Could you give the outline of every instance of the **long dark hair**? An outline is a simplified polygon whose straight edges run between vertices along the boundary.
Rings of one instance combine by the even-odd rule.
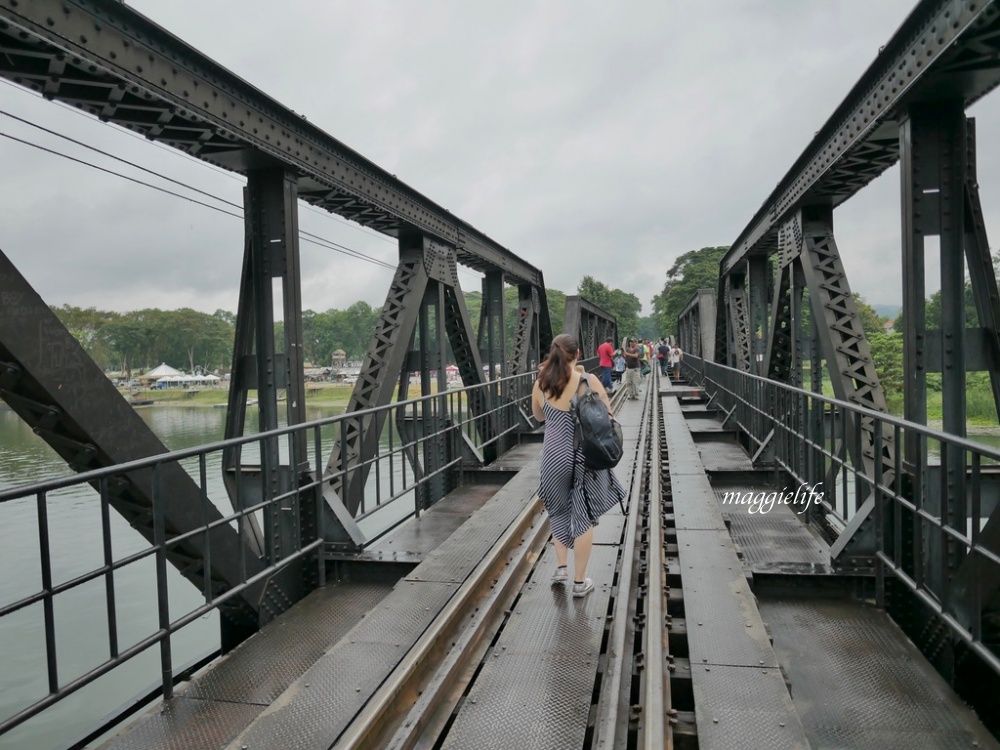
[[[563,392],[569,382],[572,369],[571,365],[578,355],[579,347],[577,340],[571,335],[564,333],[554,338],[548,355],[542,365],[538,378],[539,387],[543,394],[550,398],[558,398]]]

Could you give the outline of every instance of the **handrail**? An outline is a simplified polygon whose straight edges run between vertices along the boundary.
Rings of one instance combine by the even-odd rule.
[[[338,439],[337,428],[347,421],[379,412],[388,413],[383,434],[389,444],[384,450],[341,469],[339,473],[356,472],[361,464],[374,462],[385,471],[372,471],[365,488],[374,496],[373,507],[360,506],[357,519],[368,517],[394,502],[413,496],[414,506],[375,527],[363,541],[364,547],[420,511],[419,490],[449,472],[461,472],[465,457],[460,447],[463,439],[477,445],[482,433],[492,442],[521,429],[524,420],[509,414],[508,426],[495,432],[479,431],[478,424],[509,411],[524,411],[536,373],[531,372],[380,406],[170,452],[70,476],[42,481],[0,492],[0,505],[33,499],[38,518],[38,545],[42,575],[41,589],[15,600],[0,601],[0,620],[39,604],[44,615],[48,692],[10,716],[0,717],[0,737],[154,646],[159,646],[162,677],[159,695],[170,698],[176,680],[171,645],[172,637],[181,629],[226,603],[250,587],[258,586],[294,563],[316,564],[318,581],[325,581],[323,523],[296,540],[297,547],[265,559],[267,565],[253,576],[246,576],[224,590],[214,590],[206,579],[204,603],[182,612],[172,612],[167,583],[168,556],[176,555],[182,543],[194,537],[203,537],[206,561],[211,558],[211,529],[227,524],[238,530],[240,544],[249,555],[244,519],[252,515],[268,515],[273,507],[313,508],[321,519],[324,501],[321,490],[331,475],[324,476],[326,454]],[[158,480],[164,465],[182,465],[199,487],[205,508],[211,504],[207,468],[208,457],[232,446],[261,445],[276,438],[288,438],[290,462],[296,469],[291,488],[272,497],[265,496],[217,520],[192,523],[192,527],[177,531],[163,526],[163,510],[168,500]],[[57,646],[58,612],[55,605],[83,585],[104,580],[107,658],[81,674],[61,680]],[[74,502],[82,498],[99,518],[104,550],[102,564],[75,573],[67,580],[55,581],[52,571],[49,508],[63,502],[60,492],[78,489]],[[139,471],[152,472],[155,543],[122,550],[113,555],[109,487]],[[120,649],[117,603],[124,600],[114,578],[127,566],[151,558],[156,568],[155,587],[159,618],[155,628]],[[421,470],[421,452],[425,446],[438,446],[445,441],[450,458],[426,471]],[[435,430],[414,430],[412,435],[396,439],[397,419],[434,420]],[[306,434],[311,455],[295,456],[295,435]],[[477,390],[486,395],[475,400],[487,408],[474,413],[469,407]],[[109,727],[125,713],[110,719]]]
[[[823,488],[800,512],[806,523],[818,522],[826,535],[841,534],[832,551],[847,549],[861,526],[857,517],[874,529],[874,547],[861,547],[875,576],[876,602],[885,607],[887,578],[897,581],[927,606],[954,635],[999,675],[1000,658],[983,640],[984,609],[1000,591],[1000,555],[996,550],[1000,503],[984,518],[984,462],[1000,462],[1000,450],[854,404],[687,355],[682,367],[701,376],[710,399],[754,444],[759,454],[804,487]],[[945,480],[946,457],[957,451],[966,474]],[[941,451],[940,465],[928,461],[928,444],[936,441]],[[915,436],[916,455],[901,456],[905,437]],[[890,460],[882,450],[890,439],[895,447]]]

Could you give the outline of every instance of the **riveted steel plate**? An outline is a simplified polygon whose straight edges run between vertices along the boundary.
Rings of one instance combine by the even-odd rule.
[[[689,475],[704,477],[706,469],[700,457],[693,456],[680,456],[668,451],[669,470],[671,477]]]
[[[625,518],[621,513],[621,508],[616,505],[614,509],[616,513],[609,512],[600,517],[598,525],[594,529],[593,545],[605,545],[616,546],[620,544],[622,540],[622,534],[625,523]]]
[[[681,548],[681,570],[690,659],[693,664],[720,665],[775,668],[778,663],[741,566],[737,563],[728,567],[710,567],[690,566],[685,563],[684,548]],[[703,535],[711,532],[695,532]]]
[[[469,518],[453,513],[435,513],[428,511],[416,519],[411,519],[402,525],[389,536],[370,548],[373,552],[381,552],[388,556],[403,556],[407,559],[424,560],[430,552],[437,548]]]
[[[442,746],[446,750],[497,750],[503,748],[529,748],[533,750],[561,750],[582,746],[591,707],[591,699],[597,667],[597,655],[574,654],[504,654],[488,660],[464,703]]]
[[[555,565],[554,550],[549,546],[536,567],[536,574],[522,592],[496,644],[484,658],[484,663],[451,728],[443,747],[455,750],[495,750],[501,748],[563,749],[582,746],[587,726],[598,663],[617,551],[608,547],[594,547],[587,573],[595,582],[595,590],[585,598],[573,599],[568,586],[550,584],[549,577]]]
[[[679,530],[711,529],[724,530],[725,525],[722,513],[719,508],[715,493],[708,484],[707,480],[698,481],[698,478],[692,475],[677,475],[672,481],[672,492],[674,511],[674,525]]]
[[[721,422],[711,417],[688,417],[687,418],[687,424],[691,433],[700,433],[709,432],[714,433],[723,432],[724,430]]]
[[[537,564],[531,581],[523,588],[493,649],[495,653],[506,654],[534,653],[538,655],[577,652],[590,653],[596,657],[599,652],[607,615],[608,603],[618,555],[618,548],[594,546],[590,559],[586,575],[594,581],[595,589],[587,597],[575,598],[571,596],[572,582],[552,585],[550,577],[556,565],[554,549],[549,545]],[[573,563],[571,551],[569,565],[570,579],[574,574]]]
[[[684,570],[695,569],[723,569],[742,570],[743,566],[737,555],[735,545],[727,530],[723,529],[679,529],[677,533],[677,546],[679,560]]]
[[[467,517],[480,508],[498,492],[506,483],[502,481],[486,482],[480,481],[475,483],[459,487],[452,491],[433,505],[421,515],[456,514]]]
[[[314,592],[242,644],[206,673],[194,679],[187,692],[188,697],[234,702],[269,704],[381,601],[392,591],[392,583],[352,583],[346,582],[327,586]]]
[[[763,750],[809,750],[810,746],[798,715],[789,696],[780,670],[697,664],[692,658],[691,671],[699,747],[715,750],[747,750],[751,748]],[[817,746],[812,747],[834,748],[839,746]]]
[[[542,448],[542,441],[537,442],[523,442],[516,445],[496,459],[493,463],[489,464],[489,468],[495,470],[500,469],[518,471],[525,467],[540,456]]]
[[[435,582],[414,582],[405,580],[397,583],[391,595],[382,600],[362,621],[345,636],[344,640],[348,642],[388,643],[409,648],[459,589],[459,584]]]
[[[801,714],[803,726],[815,748],[826,748],[898,750],[968,748],[1000,748],[998,743],[885,613],[855,600],[787,599],[780,601],[764,596],[759,607],[772,632],[775,649],[791,682],[793,699]]]
[[[122,734],[113,737],[100,746],[100,750],[182,750],[223,748],[260,714],[263,709],[261,705],[191,699],[185,696],[179,696],[156,707],[150,715],[125,729]]]
[[[730,530],[734,541],[740,545],[746,559],[755,571],[764,571],[780,569],[784,566],[807,566],[820,572],[824,570],[829,572],[830,560],[828,548],[809,527],[804,524],[791,506],[784,504],[763,505],[757,500],[754,504],[736,503],[725,503],[723,493],[731,493],[730,497],[751,498],[772,492],[772,488],[755,486],[735,486],[717,490],[721,502],[730,520]],[[776,488],[774,492],[781,493],[783,488]],[[765,508],[767,512],[759,512],[759,508]]]
[[[429,581],[462,582],[481,560],[526,505],[532,501],[537,492],[539,477],[539,462],[535,461],[531,466],[521,471],[477,511],[442,544],[428,554],[426,559],[409,574],[406,580],[415,581]]]
[[[234,745],[252,748],[280,748],[284,750],[307,750],[330,746],[397,665],[456,591],[457,586],[428,582],[416,583],[400,582],[394,591],[284,693],[243,733]]]
[[[681,410],[686,414],[690,413],[698,415],[705,413],[718,414],[718,409],[703,403],[696,403],[688,404],[686,403],[681,405]]]
[[[709,472],[718,471],[753,471],[753,466],[751,461],[740,444],[734,441],[719,440],[719,441],[698,442],[697,446],[700,453],[705,470]]]

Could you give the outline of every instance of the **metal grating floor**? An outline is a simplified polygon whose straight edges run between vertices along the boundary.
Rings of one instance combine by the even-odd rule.
[[[385,597],[393,589],[390,583],[340,583],[318,590],[279,617],[190,683],[176,698],[157,707],[101,746],[106,750],[185,750],[223,746],[242,731],[278,696]]]
[[[791,505],[779,502],[769,502],[767,498],[787,496],[788,488],[756,484],[744,484],[714,488],[723,513],[728,515],[733,540],[740,545],[745,558],[754,572],[795,573],[830,573],[829,549],[812,529],[803,523],[794,508],[802,509],[802,505]]]
[[[518,471],[532,461],[539,457],[541,453],[542,443],[538,442],[523,442],[513,447],[488,466],[486,470],[497,470]]]
[[[530,748],[537,750],[581,747],[586,731],[618,548],[594,546],[587,573],[595,582],[595,590],[583,599],[572,598],[568,586],[551,584],[548,578],[555,566],[554,551],[550,545],[535,568],[538,579],[526,585],[496,643],[485,659],[482,669],[467,696],[443,746],[444,750],[494,750]]]
[[[689,430],[693,433],[703,433],[708,432],[717,433],[721,433],[729,430],[724,430],[721,422],[714,418],[710,417],[689,417],[687,419],[687,423]]]
[[[753,465],[740,444],[734,441],[720,439],[709,442],[699,442],[697,445],[705,471],[709,472],[728,471],[753,471]]]
[[[864,603],[846,599],[829,600],[795,599],[772,600],[764,596],[759,608],[770,626],[776,652],[792,684],[792,695],[813,750],[965,750],[976,747],[997,750],[1000,746],[886,614]]]

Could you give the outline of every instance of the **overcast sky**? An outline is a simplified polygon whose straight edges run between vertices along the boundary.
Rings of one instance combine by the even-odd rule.
[[[585,273],[638,296],[645,316],[678,255],[708,245],[730,245],[912,8],[913,0],[814,0],[597,2],[566,0],[485,2],[414,0],[408,2],[139,0],[128,4],[541,269],[547,286],[573,294]],[[0,138],[1,248],[49,303],[124,310],[146,307],[236,310],[243,241],[242,221]],[[0,110],[56,130],[235,203],[241,203],[242,179],[5,83],[0,86]],[[900,302],[899,168],[893,169],[835,213],[837,239],[853,288],[873,304]],[[304,243],[302,249],[304,304],[315,310],[346,307],[360,299],[380,308],[392,277],[391,270]],[[394,241],[301,204],[301,228],[395,265]],[[1000,141],[982,137],[978,169],[988,228],[1000,233]],[[0,115],[0,130],[148,180],[159,181]],[[982,134],[997,131],[1000,95],[973,107]],[[479,290],[478,273],[460,273],[462,287]]]

